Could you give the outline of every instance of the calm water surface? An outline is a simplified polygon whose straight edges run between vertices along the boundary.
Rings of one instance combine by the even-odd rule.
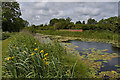
[[[67,41],[67,43],[70,43],[80,47],[74,49],[78,50],[80,53],[83,49],[83,48],[87,49],[90,48],[94,48],[102,50],[104,49],[108,49],[109,50],[105,52],[112,53],[118,53],[120,56],[120,49],[116,48],[114,48],[113,49],[112,44],[107,43],[95,42],[84,42],[76,40],[71,40],[73,41]],[[107,62],[109,63],[103,63],[104,67],[101,67],[101,71],[107,71],[116,70],[118,69],[114,66],[116,65],[120,65],[120,57],[115,57],[117,58],[113,58],[109,61]]]

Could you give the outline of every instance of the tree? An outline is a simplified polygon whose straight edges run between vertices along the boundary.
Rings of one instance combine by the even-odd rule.
[[[51,19],[49,23],[50,25],[51,26],[55,26],[53,25],[59,21],[59,20],[55,18],[53,19]]]
[[[69,17],[67,17],[66,20],[67,22],[71,22],[69,21],[73,20]]]
[[[27,25],[28,25],[28,22],[23,20],[24,19],[20,18],[21,14],[20,8],[18,3],[16,2],[2,2],[2,27],[3,31],[7,31],[12,32],[20,31],[22,29]]]
[[[74,27],[74,22],[70,22],[68,26],[69,30],[70,29],[73,27]]]
[[[95,19],[89,18],[87,24],[97,24],[97,21]]]
[[[76,24],[81,24],[81,21],[77,21]]]
[[[83,24],[85,24],[85,21],[83,21]]]

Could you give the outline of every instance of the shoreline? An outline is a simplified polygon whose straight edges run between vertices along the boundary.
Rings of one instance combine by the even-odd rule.
[[[43,37],[48,37],[53,40],[56,39],[57,39],[58,42],[62,42],[72,40],[76,40],[88,42],[99,42],[108,43],[112,44],[113,47],[120,48],[119,42],[117,41],[110,40],[102,39],[92,39],[88,38],[74,37],[68,37],[56,35],[47,35],[39,33],[35,33],[41,35]]]

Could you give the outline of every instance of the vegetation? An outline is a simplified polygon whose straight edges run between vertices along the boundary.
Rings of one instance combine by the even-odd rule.
[[[57,30],[59,31],[49,30],[37,30],[39,31],[35,31],[37,32],[48,35],[57,35],[69,37],[69,36],[72,37],[79,37],[83,38],[96,39],[100,39],[111,40],[118,41],[118,37],[119,39],[118,34],[108,31],[90,31],[76,32],[65,31],[61,31]]]
[[[79,46],[74,47],[70,44],[60,43],[56,41],[50,41],[53,43],[44,43],[35,38],[32,34],[35,33],[39,33],[47,35],[57,35],[59,39],[60,37],[58,36],[67,37],[77,37],[81,38],[94,39],[95,41],[102,40],[106,40],[111,41],[115,43],[118,43],[120,30],[120,18],[115,16],[116,17],[111,17],[107,19],[102,19],[98,22],[94,19],[90,18],[85,24],[85,21],[81,22],[82,21],[71,22],[72,19],[69,17],[65,18],[54,18],[50,20],[49,24],[32,25],[28,27],[29,23],[21,18],[21,13],[19,5],[17,2],[3,2],[2,5],[2,30],[4,31],[2,34],[2,42],[0,42],[1,45],[2,43],[2,62],[3,60],[2,66],[3,70],[2,77],[5,78],[100,78],[104,77],[104,73],[105,74],[112,78],[119,78],[120,76],[118,72],[120,69],[116,70],[118,71],[106,71],[98,73],[99,70],[100,72],[100,68],[103,67],[102,63],[107,63],[112,57],[116,57],[120,56],[116,53],[112,53],[112,54],[104,52],[107,50],[99,50],[94,48],[92,49],[84,49],[84,51],[81,51],[81,55],[74,49]],[[74,32],[66,31],[69,29],[80,29],[84,31],[78,32]],[[24,29],[28,31],[29,32],[22,31],[24,32],[19,32],[23,29]],[[95,62],[95,60],[102,60],[104,61],[99,61]],[[120,67],[118,66],[120,65],[115,65],[115,67]]]
[[[102,68],[106,65],[103,64],[107,64],[112,58],[118,57],[120,56],[116,53],[110,53],[106,52],[109,50],[105,49],[102,50],[94,48],[89,48],[87,49],[83,48],[80,52],[76,50],[75,49],[75,48],[80,49],[78,48],[82,46],[77,46],[73,44],[69,43],[62,43],[62,44],[66,49],[67,52],[72,55],[76,56],[84,62],[89,68],[90,77],[88,78],[103,78],[105,73],[108,77],[109,75],[109,78],[120,78],[119,69],[120,68],[118,63],[118,65],[116,65],[117,69],[118,70],[113,71],[115,70],[107,71],[102,71],[101,68]],[[108,67],[110,66],[109,64]],[[112,68],[114,68],[113,66]]]
[[[20,19],[21,14],[20,7],[19,9],[19,4],[16,2],[2,2],[2,30],[5,31],[13,32],[17,32],[24,28],[24,27],[28,25],[28,22],[24,20],[21,18]]]
[[[78,29],[87,30],[100,31],[98,30],[102,31],[100,30],[105,31],[110,31],[114,33],[119,33],[120,31],[120,27],[119,22],[118,22],[120,18],[119,18],[115,16],[116,17],[111,17],[107,19],[102,19],[98,22],[94,19],[90,18],[90,20],[89,18],[86,24],[84,23],[86,22],[82,23],[80,22],[82,21],[76,21],[75,25],[73,22],[71,22],[72,19],[68,17],[69,18],[63,19],[65,18],[58,18],[60,19],[55,18],[51,19],[48,25],[47,24],[43,25],[43,24],[35,26],[36,25],[31,25],[33,26],[29,27],[30,29],[43,30],[52,30],[67,29]]]
[[[87,77],[88,75],[88,68],[81,62],[76,62],[77,58],[74,57],[70,55],[67,55],[63,47],[62,47],[57,43],[54,42],[54,44],[43,44],[38,41],[39,40],[34,39],[34,38],[31,34],[27,33],[19,33],[15,35],[13,35],[9,38],[5,40],[6,41],[8,42],[9,46],[6,45],[6,49],[3,49],[3,67],[4,65],[3,70],[4,70],[3,77],[6,78],[6,77],[9,78],[65,78],[82,77]],[[3,41],[3,46],[5,42]],[[10,41],[9,43],[8,41],[9,39]],[[4,51],[5,50],[7,51]],[[4,55],[5,54],[7,55]],[[78,73],[80,74],[77,74]]]

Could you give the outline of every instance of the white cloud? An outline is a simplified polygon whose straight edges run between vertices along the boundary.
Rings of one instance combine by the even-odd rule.
[[[20,5],[22,13],[22,17],[26,20],[27,20],[32,24],[36,24],[36,25],[48,23],[50,19],[55,18],[63,18],[61,17],[65,18],[68,17],[72,18],[72,21],[81,20],[81,21],[86,20],[89,18],[96,18],[94,19],[99,20],[106,17],[109,17],[118,15],[118,6],[116,1],[116,3],[114,2],[20,2]]]

